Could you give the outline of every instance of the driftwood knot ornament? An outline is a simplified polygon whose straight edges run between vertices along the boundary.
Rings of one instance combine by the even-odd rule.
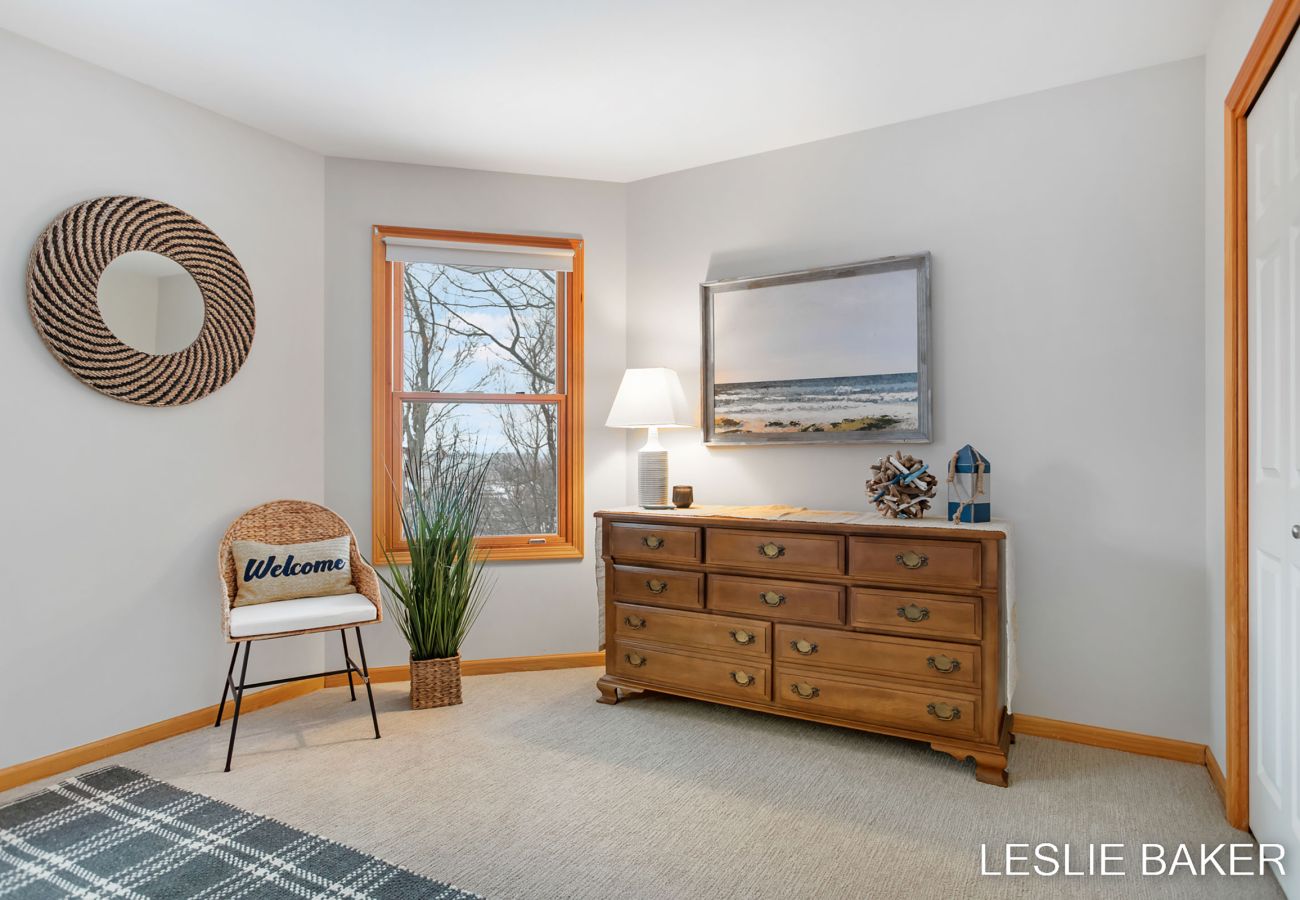
[[[872,477],[866,484],[866,495],[882,515],[892,518],[921,518],[930,507],[930,501],[935,495],[938,479],[928,471],[928,465],[909,454],[896,453],[880,460],[871,467]]]

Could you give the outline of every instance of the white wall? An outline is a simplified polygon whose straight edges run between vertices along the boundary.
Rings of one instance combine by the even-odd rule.
[[[1220,766],[1226,766],[1225,651],[1225,553],[1223,464],[1224,460],[1224,191],[1225,187],[1224,124],[1224,101],[1270,4],[1268,0],[1227,0],[1212,35],[1205,59],[1204,133],[1205,147],[1205,393],[1205,554],[1209,570],[1206,599],[1208,628],[1209,682],[1207,688],[1212,727],[1209,744]]]
[[[585,454],[586,556],[581,560],[491,563],[495,589],[462,654],[469,659],[596,650],[597,642],[591,511],[624,502],[625,465],[623,433],[602,427],[625,362],[625,187],[619,184],[335,159],[328,159],[325,166],[326,354],[325,482],[327,503],[351,521],[365,554],[371,549],[371,227],[377,224],[583,237],[585,244],[586,423]],[[390,621],[379,635],[368,637],[371,665],[403,664],[408,657],[406,645]]]
[[[0,695],[0,768],[217,702],[229,652],[220,634],[215,552],[227,523],[247,506],[276,497],[322,498],[322,158],[112,74],[0,31],[0,120],[6,124],[0,146],[0,283],[7,287],[0,323],[3,518],[0,535],[7,563],[0,603],[0,649],[7,683]],[[228,386],[195,404],[173,409],[140,408],[100,395],[71,377],[46,350],[28,319],[24,291],[27,254],[43,228],[64,209],[87,198],[122,193],[163,199],[199,217],[229,244],[246,269],[257,303],[257,334],[247,364]],[[250,677],[309,671],[322,663],[321,638],[309,636],[254,649]]]
[[[699,282],[711,279],[766,273],[924,250],[933,251],[935,441],[918,454],[939,463],[967,440],[986,453],[993,463],[995,514],[1013,523],[1019,596],[1020,680],[1015,706],[1019,712],[1197,741],[1208,738],[1204,539],[1203,264],[1203,67],[1196,59],[638,182],[628,192],[628,363],[676,368],[691,395],[699,384]],[[864,509],[863,482],[882,447],[706,448],[695,431],[666,433],[674,483],[693,483],[700,502],[801,504],[835,508]]]
[[[1205,554],[1222,567],[1214,541],[1215,467],[1203,464],[1219,442],[1215,390],[1217,309],[1215,179],[1215,119],[1205,120],[1220,67],[1212,47],[1208,96],[1201,61],[1189,61],[626,185],[326,159],[0,31],[0,84],[0,120],[17,124],[0,144],[6,215],[0,218],[0,274],[12,288],[0,340],[5,516],[0,532],[11,557],[0,639],[10,671],[35,674],[0,694],[0,767],[195,709],[216,700],[228,652],[218,635],[215,545],[227,522],[245,507],[277,495],[322,499],[351,520],[365,549],[370,549],[370,227],[373,223],[582,235],[587,245],[586,513],[633,496],[631,451],[642,441],[602,427],[624,365],[672,365],[693,393],[698,383],[698,282],[926,249],[934,253],[936,441],[921,454],[939,460],[968,439],[994,460],[996,511],[1016,525],[1021,639],[1019,711],[1199,741],[1211,736],[1203,686],[1217,683],[1221,742],[1222,597],[1207,587]],[[66,206],[108,192],[155,196],[194,213],[222,236],[245,265],[258,303],[258,334],[245,369],[223,390],[187,408],[147,410],[104,398],[78,383],[43,349],[22,303],[26,255],[41,229]],[[701,502],[783,502],[860,509],[867,466],[884,447],[704,449],[691,432],[668,434],[675,482],[694,483]],[[494,564],[498,590],[464,650],[472,658],[593,650],[596,645],[591,546],[584,561]],[[257,678],[311,669],[338,650],[312,636],[268,646],[250,667]],[[407,650],[390,623],[370,641],[371,664],[401,664]],[[1113,460],[1136,460],[1141,475],[1118,475]],[[1137,491],[1151,499],[1134,513],[1119,507]],[[1194,650],[1218,647],[1217,671]],[[1264,0],[1238,0],[1248,21]]]

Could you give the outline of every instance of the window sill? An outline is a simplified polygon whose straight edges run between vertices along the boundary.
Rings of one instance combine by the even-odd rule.
[[[489,562],[572,559],[582,559],[584,555],[582,549],[569,543],[557,542],[549,545],[533,546],[495,547],[482,549],[480,553],[486,555]],[[375,546],[373,560],[376,565],[385,565],[388,561],[381,546]],[[409,552],[401,551],[393,554],[393,561],[402,565],[410,564]]]

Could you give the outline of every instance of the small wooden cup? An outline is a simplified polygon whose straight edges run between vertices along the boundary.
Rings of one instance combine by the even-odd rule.
[[[672,489],[672,499],[675,507],[684,509],[690,507],[693,503],[694,498],[693,487],[689,485],[675,485]]]

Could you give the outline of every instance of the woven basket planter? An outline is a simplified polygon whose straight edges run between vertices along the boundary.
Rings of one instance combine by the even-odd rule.
[[[412,709],[422,709],[462,704],[461,681],[461,659],[459,655],[449,658],[418,660],[410,659],[410,700]]]

